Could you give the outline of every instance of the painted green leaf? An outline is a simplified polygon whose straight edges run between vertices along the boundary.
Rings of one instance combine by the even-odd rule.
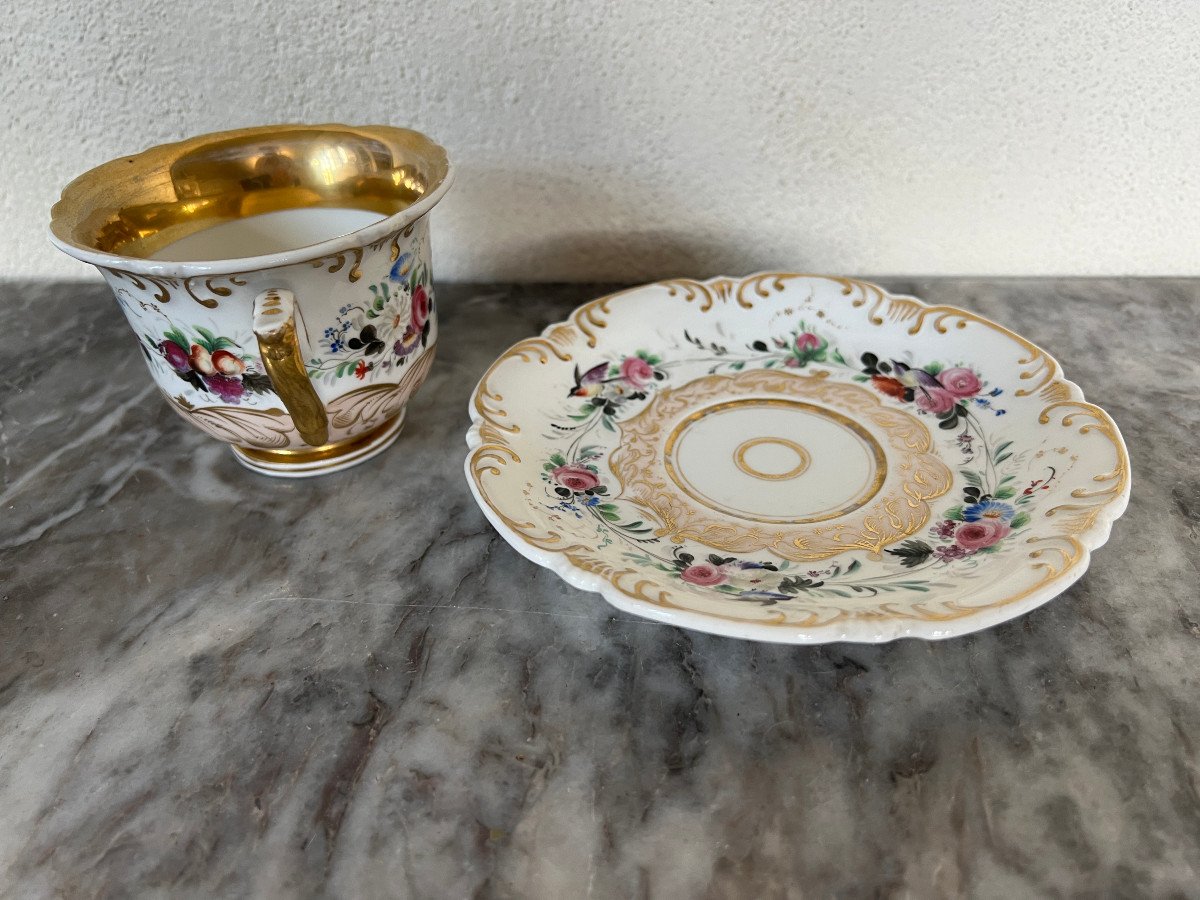
[[[955,521],[961,521],[963,516],[963,507],[961,504],[950,508],[944,513],[944,518]]]
[[[1029,524],[1030,516],[1025,512],[1020,512],[1013,517],[1009,524],[1014,530],[1019,529]]]
[[[1011,486],[1005,486],[997,489],[993,496],[999,499],[1009,499],[1015,496],[1016,492],[1015,488]]]
[[[210,330],[197,325],[195,329],[199,337],[198,343],[211,353],[218,349],[217,340],[217,336]]]
[[[929,544],[924,541],[914,539],[910,539],[903,542],[898,548],[884,551],[899,558],[902,566],[910,568],[919,565],[927,560],[932,555],[933,549]]]

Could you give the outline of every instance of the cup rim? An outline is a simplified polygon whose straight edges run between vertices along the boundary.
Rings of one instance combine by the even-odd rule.
[[[167,142],[149,147],[135,154],[114,159],[88,170],[67,184],[51,210],[51,221],[48,228],[50,243],[69,256],[102,268],[115,269],[148,276],[184,278],[236,274],[295,265],[342,253],[385,239],[420,219],[441,200],[453,182],[456,172],[443,147],[419,131],[388,126],[355,126],[333,123],[315,125],[288,123],[202,134],[176,142]],[[111,172],[119,163],[174,149],[193,148],[201,143],[254,133],[266,134],[284,129],[343,130],[359,132],[377,129],[407,132],[427,145],[445,166],[444,174],[434,186],[415,203],[389,216],[350,232],[324,241],[270,254],[214,260],[166,261],[103,251],[72,240],[66,223],[68,199],[86,184]]]

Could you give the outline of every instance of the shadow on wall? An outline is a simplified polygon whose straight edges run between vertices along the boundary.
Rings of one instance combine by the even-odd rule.
[[[676,277],[700,278],[782,268],[802,271],[807,254],[771,252],[771,247],[747,254],[744,242],[723,231],[724,224],[714,210],[685,195],[668,193],[662,184],[642,184],[612,175],[581,169],[574,175],[553,175],[512,170],[465,167],[458,168],[458,181],[434,216],[434,252],[438,268],[449,273],[448,281],[463,277],[458,273],[487,272],[489,280],[522,282],[593,281],[628,283]],[[660,211],[670,209],[677,228],[641,228],[648,206]]]

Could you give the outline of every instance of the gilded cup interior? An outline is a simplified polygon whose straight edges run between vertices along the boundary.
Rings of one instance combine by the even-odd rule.
[[[436,191],[449,177],[449,164],[445,150],[420,132],[388,126],[285,125],[251,128],[211,134],[153,148],[103,164],[69,183],[51,213],[51,233],[61,242],[83,251],[146,259],[176,241],[217,224],[282,210],[325,207],[363,210],[391,217]]]

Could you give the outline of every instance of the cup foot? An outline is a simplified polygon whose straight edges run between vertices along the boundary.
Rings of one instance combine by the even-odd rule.
[[[237,461],[250,470],[273,477],[296,478],[313,477],[339,471],[369,460],[388,448],[397,438],[403,426],[406,410],[368,432],[338,443],[306,449],[277,451],[235,446],[231,447]]]

